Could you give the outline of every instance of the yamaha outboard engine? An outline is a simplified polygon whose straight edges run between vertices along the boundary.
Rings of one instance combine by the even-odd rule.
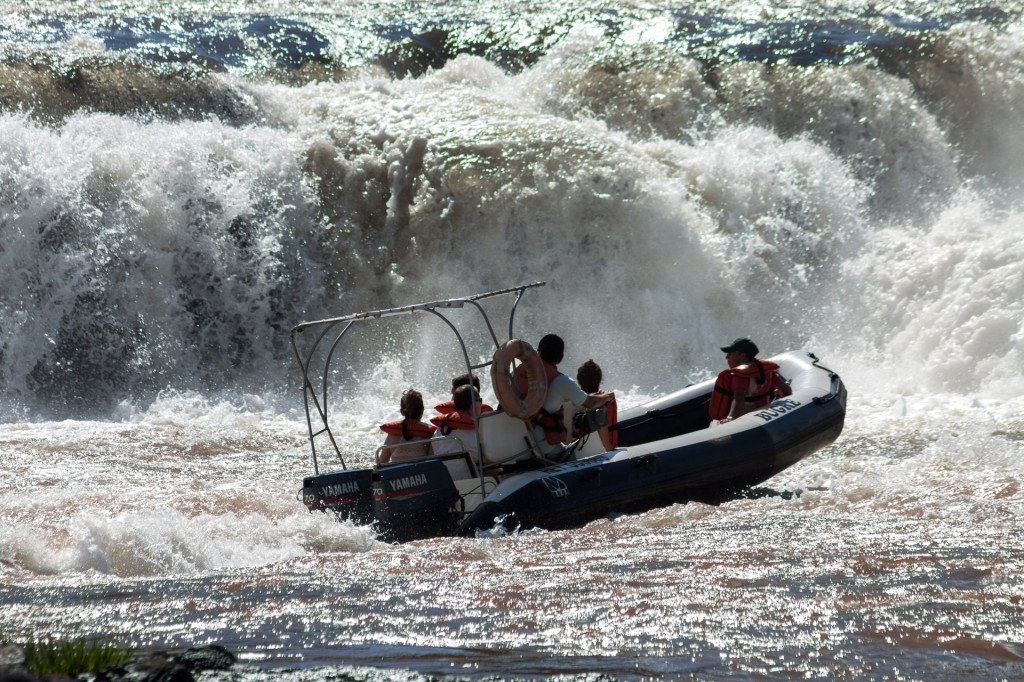
[[[301,494],[303,503],[312,511],[321,510],[331,510],[341,519],[346,519],[360,525],[369,524],[373,519],[372,469],[360,469],[332,472],[304,478]]]
[[[457,524],[457,504],[461,498],[450,474],[443,462],[437,459],[426,459],[415,462],[387,467],[374,471],[372,479],[373,509],[377,529],[383,539],[400,542],[428,537],[452,534]]]

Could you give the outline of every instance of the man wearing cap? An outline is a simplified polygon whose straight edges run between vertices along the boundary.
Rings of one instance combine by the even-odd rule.
[[[726,361],[729,368],[720,373],[713,392],[710,409],[711,418],[726,422],[767,405],[776,397],[784,397],[792,394],[792,390],[788,383],[778,372],[779,368],[775,362],[756,359],[759,349],[749,338],[738,338],[729,345],[720,348],[726,355]]]

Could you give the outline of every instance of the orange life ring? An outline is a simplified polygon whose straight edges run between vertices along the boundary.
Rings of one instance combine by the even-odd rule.
[[[531,418],[540,411],[547,394],[547,383],[544,365],[537,351],[528,343],[519,339],[511,339],[496,350],[491,367],[491,375],[492,385],[501,407],[510,416],[521,419]],[[518,360],[525,368],[527,375],[527,390],[525,398],[521,399],[518,387],[510,367],[511,360]]]

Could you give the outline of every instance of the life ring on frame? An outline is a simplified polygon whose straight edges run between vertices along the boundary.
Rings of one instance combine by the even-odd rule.
[[[543,405],[547,394],[547,383],[544,365],[537,351],[528,343],[519,339],[511,339],[498,348],[494,354],[491,369],[492,386],[502,409],[513,418],[528,419],[538,413]],[[517,384],[509,365],[514,360],[518,360],[525,368],[527,375],[527,390],[525,398],[521,398]]]

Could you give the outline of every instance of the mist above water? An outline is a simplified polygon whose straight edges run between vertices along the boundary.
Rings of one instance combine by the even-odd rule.
[[[998,13],[987,24],[941,16],[913,27],[889,21],[890,43],[863,41],[851,23],[833,39],[838,53],[801,61],[775,53],[687,51],[670,35],[576,22],[557,41],[516,65],[456,52],[418,75],[398,79],[367,69],[300,85],[278,76],[254,78],[243,62],[181,80],[139,46],[111,42],[108,20],[81,18],[70,64],[105,64],[72,88],[41,44],[26,62],[9,51],[5,73],[37,106],[3,114],[1,315],[8,330],[0,350],[0,373],[8,416],[107,415],[122,399],[145,402],[167,387],[227,395],[243,390],[271,393],[292,375],[286,331],[299,320],[545,280],[549,287],[525,302],[519,328],[527,338],[558,329],[581,357],[598,357],[615,384],[650,389],[697,377],[718,363],[716,346],[740,334],[754,335],[768,352],[808,346],[856,373],[865,366],[893,377],[895,391],[938,390],[970,393],[991,384],[1006,398],[1021,395],[1021,385],[999,369],[1020,363],[1024,261],[1012,235],[1020,229],[1022,60],[1019,25]],[[117,109],[126,81],[154,105],[165,94],[168,109]],[[55,101],[87,90],[96,101],[62,109]],[[198,36],[203,32],[187,22],[161,30]],[[266,27],[265,40],[287,47],[287,34]]]

